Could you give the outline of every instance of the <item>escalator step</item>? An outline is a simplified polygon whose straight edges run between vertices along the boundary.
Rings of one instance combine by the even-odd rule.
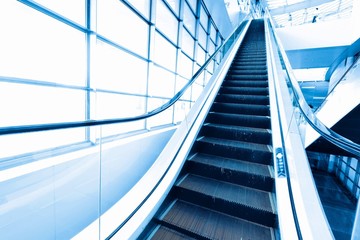
[[[254,223],[214,211],[181,201],[176,201],[165,215],[160,219],[162,224],[191,236],[196,236],[197,239],[225,239],[229,240],[236,239],[274,239],[274,234],[271,228]]]
[[[232,64],[230,69],[233,70],[253,70],[251,69],[256,70],[266,70],[266,66],[262,65],[248,66],[244,66],[240,65]]]
[[[270,227],[273,227],[275,222],[275,216],[271,201],[271,197],[269,192],[259,190],[226,182],[216,180],[195,175],[188,174],[177,184],[176,191],[178,199],[198,205],[227,214]]]
[[[222,85],[222,86],[227,87],[255,87],[264,88],[268,87],[268,81],[254,81],[238,80],[240,81],[232,80],[225,80]]]
[[[265,116],[246,115],[222,113],[210,112],[206,118],[206,122],[213,123],[232,125],[249,127],[262,128],[270,129],[271,127],[270,118]]]
[[[225,158],[213,155],[197,153],[186,161],[185,165],[188,172],[206,177],[213,178],[218,180],[232,183],[254,188],[265,191],[272,191],[274,187],[274,180],[271,175],[269,166],[264,165],[230,158]]]
[[[263,144],[253,143],[216,138],[208,137],[202,137],[196,141],[196,149],[201,153],[207,154],[214,155],[227,158],[231,158],[267,165],[271,164],[272,156],[272,152],[271,148],[267,145]]]
[[[195,240],[195,238],[192,238],[184,234],[178,232],[166,227],[160,225],[160,227],[156,229],[155,230],[153,235],[146,239],[163,240],[170,240],[168,239],[175,240],[189,240],[193,239]]]
[[[267,96],[269,93],[269,91],[267,87],[266,88],[252,87],[221,87],[219,91],[220,94],[224,93],[227,94],[231,94],[250,95],[262,95]]]
[[[232,65],[233,66],[266,66],[266,61],[236,61],[236,62],[234,61]]]
[[[245,95],[225,94],[219,94],[216,98],[216,100],[214,101],[220,102],[235,103],[252,104],[265,105],[269,105],[269,100],[268,96],[257,96]]]
[[[203,126],[199,135],[201,136],[216,137],[232,140],[244,141],[256,143],[267,144],[271,144],[271,131],[267,129],[237,126],[217,124],[207,123],[203,125]]]
[[[227,74],[226,79],[235,80],[256,80],[254,81],[259,80],[268,80],[268,76],[266,75],[241,75],[231,74]]]
[[[270,114],[269,106],[263,105],[252,105],[246,104],[226,103],[222,103],[214,102],[210,111],[213,112],[228,113],[239,114],[254,115],[265,116],[269,116]]]
[[[247,75],[251,74],[256,75],[265,75],[267,74],[267,70],[256,70],[252,69],[248,70],[244,69],[238,70],[240,69],[233,69],[231,68],[228,73],[230,75]]]

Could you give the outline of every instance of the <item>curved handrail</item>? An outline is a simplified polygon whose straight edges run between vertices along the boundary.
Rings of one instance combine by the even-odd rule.
[[[87,127],[120,123],[136,121],[148,118],[158,114],[169,108],[177,102],[185,92],[196,80],[202,73],[205,69],[221,50],[229,43],[232,38],[236,38],[235,34],[238,34],[244,24],[248,20],[249,16],[248,14],[239,24],[233,31],[229,36],[215,51],[210,57],[198,70],[184,87],[180,90],[167,102],[161,106],[143,114],[135,116],[123,118],[117,118],[97,120],[90,120],[70,122],[50,123],[38,124],[0,127],[0,136],[5,135],[23,133],[35,132],[53,130],[65,129],[81,127]]]
[[[271,18],[269,18],[270,22],[271,30],[273,32],[278,49],[283,59],[283,62],[287,75],[297,103],[299,106],[299,108],[309,125],[323,137],[327,140],[345,150],[356,156],[360,157],[360,145],[338,134],[326,126],[318,119],[309,106],[306,102],[302,92],[297,82],[286,54],[284,49],[274,29],[274,25]]]
[[[329,81],[333,73],[339,65],[345,58],[349,57],[354,56],[360,53],[360,38],[359,38],[344,50],[334,61],[330,66],[325,75],[325,80],[328,81]],[[350,65],[349,70],[351,67]]]

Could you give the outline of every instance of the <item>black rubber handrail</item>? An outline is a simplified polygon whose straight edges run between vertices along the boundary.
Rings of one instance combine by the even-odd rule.
[[[222,44],[216,50],[210,57],[198,70],[193,76],[188,83],[167,102],[161,106],[153,110],[140,115],[130,117],[122,118],[117,118],[97,120],[90,120],[69,122],[49,123],[40,124],[24,125],[14,126],[0,127],[0,136],[3,135],[15,134],[24,133],[44,131],[65,129],[83,127],[87,127],[120,123],[130,122],[135,121],[142,120],[151,117],[160,113],[167,109],[176,103],[190,86],[196,81],[197,77],[201,75],[204,70],[220,51],[229,43],[231,39],[234,39],[238,36],[234,36],[240,33],[246,22],[249,17],[250,16],[246,16],[242,21]]]
[[[287,75],[290,84],[295,97],[295,100],[298,105],[301,112],[308,124],[324,138],[335,145],[354,155],[355,156],[360,157],[360,145],[338,134],[326,126],[318,119],[309,106],[306,102],[301,90],[293,73],[291,69],[292,69],[284,49],[281,44],[274,30],[273,24],[271,19],[269,19],[271,30],[274,35],[276,45],[283,60],[284,65]]]

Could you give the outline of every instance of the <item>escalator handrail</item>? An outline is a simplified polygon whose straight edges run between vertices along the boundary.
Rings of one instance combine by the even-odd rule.
[[[275,38],[276,44],[281,55],[285,66],[285,69],[289,79],[289,82],[293,91],[295,98],[301,112],[308,124],[324,138],[337,146],[354,155],[360,157],[360,145],[340,135],[324,125],[316,116],[311,109],[307,103],[299,86],[295,77],[288,59],[284,49],[274,29],[273,19],[269,18],[270,24],[270,28]]]
[[[327,71],[325,75],[325,80],[328,81],[329,81],[334,71],[335,71],[342,61],[349,57],[352,57],[358,55],[360,52],[360,38],[359,38],[344,50],[334,61],[330,66]],[[350,65],[349,70],[351,67]]]
[[[174,105],[181,97],[189,87],[193,84],[206,68],[215,58],[219,52],[225,48],[231,39],[235,39],[237,34],[240,34],[242,28],[245,24],[250,18],[250,15],[248,15],[242,19],[242,20],[223,43],[222,43],[202,66],[198,70],[184,87],[180,90],[167,102],[161,106],[143,114],[135,116],[122,118],[118,118],[95,120],[90,120],[69,122],[49,123],[26,125],[0,127],[0,136],[5,135],[23,133],[35,132],[44,131],[65,129],[83,127],[88,127],[120,123],[131,122],[146,119],[162,112]]]

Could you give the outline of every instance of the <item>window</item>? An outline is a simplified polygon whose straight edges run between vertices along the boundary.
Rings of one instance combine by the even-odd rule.
[[[84,86],[86,82],[86,55],[85,34],[70,27],[27,6],[17,2],[6,5],[8,11],[4,11],[0,14],[1,30],[2,35],[0,47],[1,56],[0,59],[0,75],[55,83],[71,85]],[[22,16],[22,21],[19,21],[19,16]]]
[[[201,5],[200,10],[200,22],[203,27],[203,28],[207,30],[208,24],[208,16],[203,6],[204,5]]]
[[[188,55],[192,58],[194,57],[194,45],[195,41],[194,40],[191,36],[184,27],[183,29],[182,38],[182,50]]]
[[[139,17],[130,9],[125,6],[121,1],[115,0],[109,0],[105,1],[97,1],[97,29],[98,33],[125,48],[144,57],[147,57],[148,51],[148,34],[149,28],[148,24]]]
[[[94,87],[101,89],[116,91],[127,93],[141,94],[146,95],[147,75],[147,62],[99,40],[98,39],[96,47],[96,61],[94,78]]]
[[[195,36],[196,21],[195,16],[187,4],[184,4],[184,14],[183,19],[184,25],[189,31],[192,35],[193,36]]]
[[[147,93],[151,96],[164,97],[172,98],[174,94],[174,90],[175,78],[174,74],[162,68],[152,65],[150,73],[149,88],[149,93]]]
[[[176,18],[163,2],[162,0],[158,0],[157,2],[156,15],[156,28],[158,29],[168,38],[175,44],[177,44],[178,23],[177,19]]]
[[[170,70],[175,72],[176,54],[176,48],[168,41],[162,36],[158,33],[155,34],[154,53],[154,62],[155,62],[160,65],[165,67]]]

